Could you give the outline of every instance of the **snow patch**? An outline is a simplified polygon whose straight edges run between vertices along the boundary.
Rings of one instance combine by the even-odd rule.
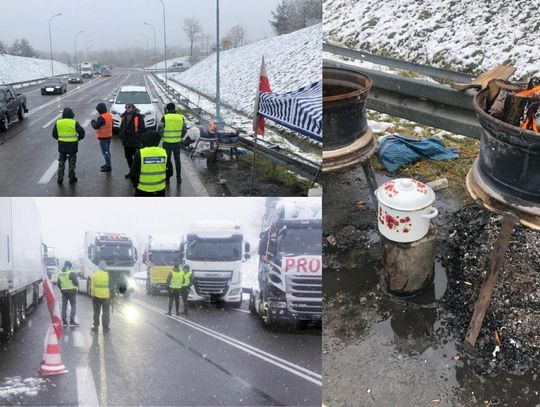
[[[29,58],[10,55],[0,55],[0,84],[4,84],[34,80],[51,76],[51,69],[50,60],[45,60],[33,58]],[[74,69],[62,63],[53,60],[55,75],[64,74],[75,72]]]
[[[23,379],[19,376],[14,377],[5,379],[3,384],[0,387],[0,398],[8,398],[12,396],[19,396],[23,395],[32,396],[36,396],[41,387],[45,382],[45,380],[41,378],[29,378]]]

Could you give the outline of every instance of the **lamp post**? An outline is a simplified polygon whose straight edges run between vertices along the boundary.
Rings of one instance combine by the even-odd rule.
[[[165,7],[163,1],[164,0],[159,0],[162,6],[163,12],[163,26],[164,44],[164,48],[165,68],[165,83],[168,84],[167,69],[167,51],[166,34],[166,30],[165,11]]]
[[[149,54],[148,51],[149,47],[148,42],[148,38],[145,34],[141,33],[140,34],[141,36],[145,38],[146,42],[146,53],[145,55],[147,59]]]
[[[151,27],[153,31],[154,45],[154,56],[157,57],[157,51],[156,38],[156,34],[155,27],[153,25],[146,22],[143,24]]]
[[[216,37],[217,41],[216,48],[216,118],[219,123],[220,120],[220,58],[219,60],[220,52],[220,47],[219,24],[219,0],[216,0]]]
[[[51,30],[51,23],[54,18],[62,15],[62,13],[58,13],[50,17],[49,22],[49,34],[50,50],[51,70],[51,76],[54,76],[53,59],[52,39]]]
[[[77,47],[77,36],[83,33],[84,31],[82,30],[75,34],[75,57],[76,69],[79,70],[78,52]]]

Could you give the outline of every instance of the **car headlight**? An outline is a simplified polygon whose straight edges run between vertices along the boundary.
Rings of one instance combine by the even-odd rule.
[[[152,115],[155,113],[152,111],[148,111],[143,113],[145,116]]]
[[[54,87],[57,88],[57,89],[61,87],[57,85],[57,86]]]

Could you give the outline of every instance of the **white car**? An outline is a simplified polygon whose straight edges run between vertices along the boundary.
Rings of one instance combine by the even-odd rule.
[[[121,122],[121,115],[125,110],[126,103],[133,103],[144,117],[145,124],[146,128],[156,129],[157,121],[157,110],[156,105],[158,101],[157,99],[151,99],[150,95],[146,88],[142,86],[123,86],[116,95],[114,99],[110,99],[108,103],[112,103],[110,110],[110,112],[113,118],[113,130],[118,132]]]

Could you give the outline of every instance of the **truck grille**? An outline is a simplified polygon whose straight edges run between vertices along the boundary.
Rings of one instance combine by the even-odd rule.
[[[209,278],[199,277],[194,279],[194,284],[195,290],[197,294],[202,296],[217,295],[223,295],[227,292],[229,285],[229,278]]]
[[[322,276],[315,277],[311,276],[287,276],[287,306],[289,311],[297,313],[322,314]]]

